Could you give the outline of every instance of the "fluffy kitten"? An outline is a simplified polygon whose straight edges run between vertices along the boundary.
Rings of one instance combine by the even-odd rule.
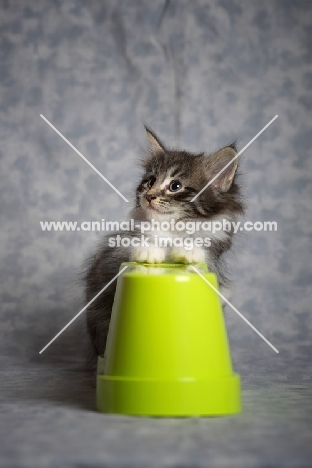
[[[155,220],[160,221],[208,221],[227,220],[233,223],[244,210],[237,178],[238,162],[237,158],[218,178],[191,203],[192,198],[237,154],[235,144],[223,148],[209,156],[202,153],[194,154],[184,151],[167,149],[150,129],[146,129],[150,147],[148,155],[142,162],[144,173],[141,181],[136,190],[136,205],[130,216],[138,221]],[[100,248],[90,260],[85,278],[86,282],[86,297],[87,303],[117,274],[121,263],[127,261],[136,261],[148,263],[160,263],[166,260],[181,263],[207,262],[210,270],[216,273],[221,289],[227,288],[228,284],[224,269],[223,254],[231,248],[233,232],[229,231],[207,232],[194,232],[193,237],[211,237],[211,247],[195,247],[189,251],[182,247],[162,248],[151,245],[147,247],[109,247],[106,238]],[[87,309],[87,326],[92,345],[94,357],[104,352],[116,285],[116,280]],[[158,237],[190,236],[184,232],[173,233],[154,231],[147,234],[153,239],[156,233]],[[121,236],[129,237],[138,236],[135,232],[119,232]]]

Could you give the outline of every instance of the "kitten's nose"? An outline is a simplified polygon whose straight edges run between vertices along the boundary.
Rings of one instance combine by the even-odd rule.
[[[145,197],[149,203],[154,199],[158,198],[157,197],[156,195],[148,194],[146,194]]]

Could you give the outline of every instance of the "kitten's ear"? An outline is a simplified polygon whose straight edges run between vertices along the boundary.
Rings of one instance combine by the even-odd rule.
[[[151,151],[153,152],[157,152],[161,151],[162,152],[166,152],[165,146],[162,143],[151,129],[146,126],[145,125],[145,129],[147,134],[149,146]]]
[[[212,155],[207,161],[207,166],[208,176],[210,180],[214,178],[228,163],[229,165],[212,183],[211,186],[217,190],[224,192],[227,192],[230,188],[232,184],[238,165],[238,158],[236,159],[230,164],[229,164],[231,160],[237,155],[237,151],[234,143],[233,145],[223,148]]]

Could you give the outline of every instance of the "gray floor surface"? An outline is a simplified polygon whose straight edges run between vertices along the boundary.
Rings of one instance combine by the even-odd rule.
[[[1,446],[0,465],[4,467],[52,467],[56,466],[103,467],[227,467],[245,468],[254,467],[312,467],[312,415],[311,406],[312,392],[310,383],[283,382],[275,383],[273,378],[259,381],[243,378],[243,413],[237,416],[206,418],[150,418],[100,414],[95,411],[95,398],[94,379],[77,367],[61,368],[25,365],[19,368],[9,368],[1,372],[1,396],[0,409],[1,431]]]

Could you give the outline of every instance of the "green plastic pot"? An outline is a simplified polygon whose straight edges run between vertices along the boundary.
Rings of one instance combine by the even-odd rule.
[[[195,272],[185,265],[165,264],[155,265],[124,263],[120,268],[128,267],[118,278],[114,303],[106,346],[105,355],[98,358],[97,384],[97,408],[100,412],[153,416],[204,416],[227,415],[238,413],[241,409],[240,380],[239,376],[233,372],[226,330],[219,295]],[[218,288],[216,275],[209,272],[205,264],[194,265],[214,287]]]

